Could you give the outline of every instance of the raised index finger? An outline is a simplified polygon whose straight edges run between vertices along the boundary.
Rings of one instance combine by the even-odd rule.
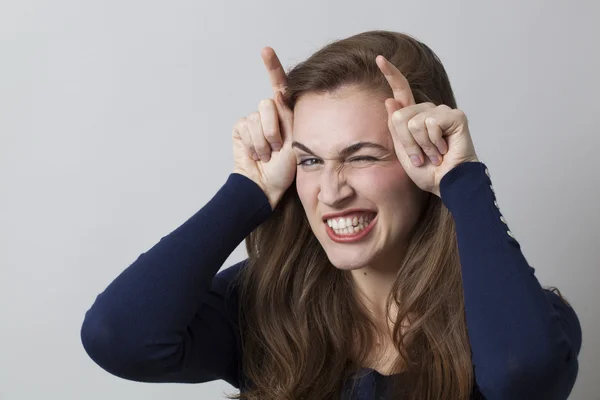
[[[283,92],[285,88],[286,84],[286,75],[281,63],[279,59],[274,50],[270,47],[266,47],[262,50],[261,54],[263,61],[269,75],[270,80],[274,93],[277,93],[279,91]]]
[[[376,62],[392,89],[394,95],[394,99],[400,103],[403,108],[416,103],[408,81],[400,71],[382,55],[378,55],[376,58]]]

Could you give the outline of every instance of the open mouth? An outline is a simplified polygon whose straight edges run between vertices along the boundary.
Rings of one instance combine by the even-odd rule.
[[[363,212],[361,213],[356,213],[337,218],[333,218],[325,220],[326,228],[328,234],[331,239],[337,242],[344,242],[344,243],[356,241],[362,239],[371,231],[377,220],[377,213],[373,212]]]

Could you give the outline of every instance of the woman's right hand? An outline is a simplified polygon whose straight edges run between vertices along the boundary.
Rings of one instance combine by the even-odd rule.
[[[274,93],[274,99],[264,99],[259,104],[259,111],[239,119],[234,126],[233,135],[234,173],[242,174],[256,183],[264,191],[273,210],[294,179],[296,172],[296,159],[291,147],[292,141],[293,113],[283,102],[282,95],[286,85],[286,77],[285,72],[277,56],[272,48],[266,47],[260,52],[268,72]]]

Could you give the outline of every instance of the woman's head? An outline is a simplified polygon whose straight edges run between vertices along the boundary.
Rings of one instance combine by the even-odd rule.
[[[383,55],[399,68],[409,80],[417,102],[429,101],[455,107],[455,100],[444,68],[432,51],[425,45],[405,35],[380,31],[359,34],[325,47],[289,72],[286,99],[294,111],[294,151],[299,164],[296,177],[296,188],[311,228],[333,265],[345,270],[368,266],[374,268],[390,268],[404,254],[407,239],[415,225],[429,196],[421,191],[407,176],[396,156],[388,125],[384,99],[393,96],[389,84],[374,61],[378,54]],[[339,227],[340,215],[327,221],[323,217],[354,210],[358,209],[356,213],[348,214],[346,218],[365,216],[375,222],[364,239],[354,242],[339,242],[331,237],[332,232],[349,233],[344,222]],[[381,147],[364,146],[351,153],[342,150],[362,142],[373,143]],[[333,223],[335,228],[347,229],[338,231],[328,228]]]
[[[330,261],[335,267],[346,270],[368,266],[374,268],[394,268],[403,254],[406,239],[417,222],[428,195],[419,189],[406,174],[397,158],[387,122],[387,112],[384,105],[387,94],[382,91],[371,90],[354,85],[345,85],[328,92],[320,93],[308,92],[299,96],[294,108],[293,146],[298,165],[296,176],[296,189],[313,233],[325,251]],[[351,236],[361,232],[369,233],[352,241],[346,241]]]
[[[409,81],[416,102],[430,102],[457,108],[449,81],[439,59],[426,45],[405,34],[385,31],[370,31],[330,43],[288,72],[284,100],[294,112],[294,148],[299,164],[295,180],[269,218],[246,239],[249,263],[239,275],[240,323],[243,335],[243,370],[251,386],[241,397],[251,399],[320,399],[339,398],[341,385],[366,362],[381,332],[370,311],[360,300],[348,270],[375,264],[394,265],[398,272],[387,305],[391,320],[404,321],[410,316],[410,326],[405,330],[396,324],[392,338],[401,356],[396,365],[414,375],[412,392],[415,399],[467,398],[472,388],[473,376],[464,313],[460,268],[453,219],[438,197],[421,191],[409,179],[395,155],[388,127],[384,100],[394,95],[374,59],[380,54],[397,67]],[[328,236],[323,217],[357,207],[369,218],[376,213],[376,222],[368,240],[350,245],[337,243]],[[370,142],[382,147],[350,148],[359,142]]]

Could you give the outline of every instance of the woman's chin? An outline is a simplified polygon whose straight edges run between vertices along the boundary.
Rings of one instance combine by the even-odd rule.
[[[344,270],[351,270],[363,268],[366,265],[368,265],[371,257],[355,257],[351,255],[328,255],[329,260],[337,269]]]

